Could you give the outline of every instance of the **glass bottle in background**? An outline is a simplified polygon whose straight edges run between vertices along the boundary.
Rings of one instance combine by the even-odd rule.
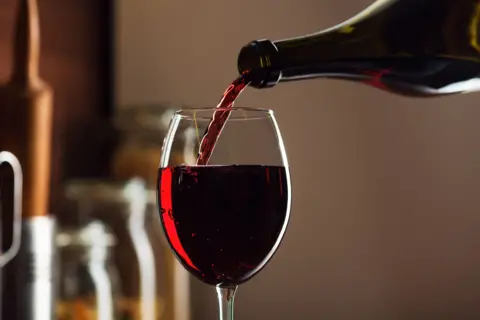
[[[59,273],[58,296],[56,308],[56,320],[113,320],[120,319],[116,302],[119,292],[118,274],[112,259],[113,249],[116,243],[115,238],[105,225],[98,221],[92,221],[82,226],[61,228],[56,236],[56,244],[60,260],[59,265]]]
[[[162,320],[167,319],[166,307],[174,300],[173,295],[176,283],[165,241],[158,234],[159,223],[154,210],[155,206],[155,201],[145,184],[143,179],[137,178],[124,181],[100,180],[80,180],[70,181],[66,186],[66,197],[72,209],[85,219],[99,219],[111,229],[117,240],[117,245],[114,249],[114,261],[119,273],[121,291],[121,295],[117,300],[120,314],[118,319],[133,320]]]
[[[131,106],[122,107],[118,109],[115,124],[120,134],[120,143],[113,158],[112,167],[112,175],[119,179],[130,179],[138,176],[145,180],[149,195],[148,198],[146,222],[149,227],[148,231],[151,237],[158,246],[155,250],[155,255],[164,259],[163,264],[157,264],[157,271],[167,268],[169,277],[167,278],[165,308],[162,320],[190,320],[190,279],[188,274],[178,263],[168,246],[158,219],[156,205],[156,181],[161,149],[173,113],[184,106],[165,103],[158,104]],[[197,155],[190,152],[195,148],[189,146],[198,143],[195,128],[182,125],[179,129],[182,139],[178,144],[172,145],[171,158],[177,164],[194,161]]]

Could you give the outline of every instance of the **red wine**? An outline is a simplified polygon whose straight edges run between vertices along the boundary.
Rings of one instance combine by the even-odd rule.
[[[247,74],[245,74],[236,79],[227,89],[224,93],[217,107],[219,110],[215,111],[209,124],[204,134],[200,143],[199,152],[197,159],[197,165],[206,165],[209,160],[219,136],[229,116],[234,103],[246,86],[248,86],[249,82]]]
[[[237,285],[250,279],[270,260],[277,248],[284,234],[288,221],[290,206],[290,189],[288,172],[285,167],[277,166],[243,165],[229,166],[178,166],[159,169],[158,202],[161,221],[167,238],[177,257],[184,267],[203,282],[213,285]]]

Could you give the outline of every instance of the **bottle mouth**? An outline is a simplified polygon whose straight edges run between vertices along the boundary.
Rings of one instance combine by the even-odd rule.
[[[240,74],[244,75],[248,74],[248,78],[250,81],[250,86],[258,88],[272,87],[281,79],[281,70],[278,63],[278,51],[276,46],[269,40],[255,40],[242,47],[238,56],[237,66]]]

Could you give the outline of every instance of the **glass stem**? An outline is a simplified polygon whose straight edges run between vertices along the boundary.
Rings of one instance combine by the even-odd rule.
[[[220,320],[234,320],[234,299],[236,291],[239,286],[233,285],[231,286],[217,286],[216,288],[219,306]]]

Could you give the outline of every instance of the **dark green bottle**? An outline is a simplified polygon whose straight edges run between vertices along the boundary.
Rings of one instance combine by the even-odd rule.
[[[250,85],[257,88],[266,88],[282,82],[316,78],[340,79],[361,82],[383,90],[403,95],[424,97],[446,95],[480,90],[480,39],[480,0],[378,0],[368,8],[344,23],[311,35],[277,41],[261,40],[253,41],[242,48],[238,57],[238,69],[241,74],[250,73]]]

